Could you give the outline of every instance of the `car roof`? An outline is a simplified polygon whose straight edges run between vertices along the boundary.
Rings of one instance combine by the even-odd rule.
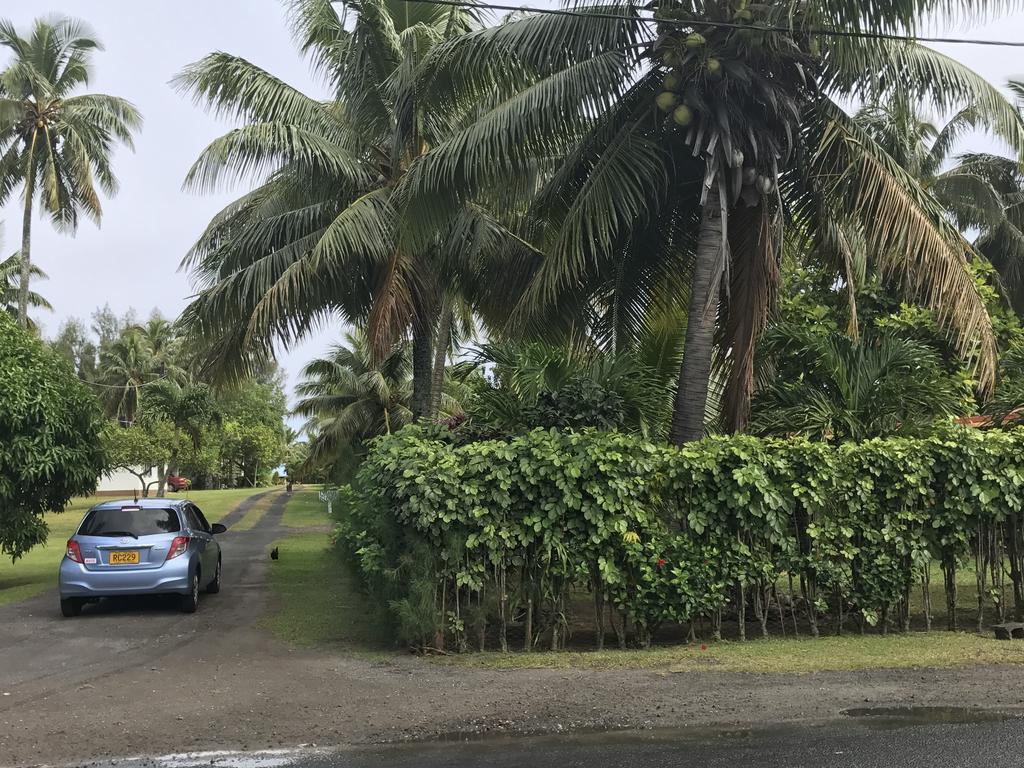
[[[148,498],[136,499],[113,500],[101,502],[91,509],[119,509],[125,507],[132,507],[166,509],[179,509],[188,499]]]

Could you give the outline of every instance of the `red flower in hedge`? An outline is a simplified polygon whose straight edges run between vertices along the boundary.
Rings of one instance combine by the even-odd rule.
[[[706,651],[708,647],[706,644],[701,644],[700,649],[702,651]]]
[[[660,569],[664,567],[665,566],[667,561],[663,558],[659,558],[656,562],[656,567]]]

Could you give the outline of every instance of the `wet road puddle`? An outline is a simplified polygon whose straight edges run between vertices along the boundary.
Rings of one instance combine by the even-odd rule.
[[[964,707],[942,706],[885,706],[875,707],[852,708],[842,711],[842,715],[856,719],[863,719],[868,723],[898,726],[936,724],[969,724],[985,722],[999,722],[1020,718],[1023,714],[1019,711],[997,710]]]

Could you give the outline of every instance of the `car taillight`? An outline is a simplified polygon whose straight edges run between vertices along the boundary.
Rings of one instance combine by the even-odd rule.
[[[183,536],[179,536],[174,538],[170,546],[166,559],[169,560],[174,558],[184,553],[187,549],[191,537]]]
[[[67,541],[66,554],[67,558],[78,563],[83,563],[83,560],[78,542],[73,539]]]

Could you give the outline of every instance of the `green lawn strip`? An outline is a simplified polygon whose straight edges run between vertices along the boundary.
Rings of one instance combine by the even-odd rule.
[[[949,668],[1001,663],[1024,664],[1024,643],[1001,641],[966,633],[935,632],[929,633],[911,633],[906,635],[872,636],[848,635],[836,637],[753,640],[745,642],[722,642],[703,645],[699,644],[637,650],[591,652],[489,653],[434,657],[436,663],[457,666],[499,669],[557,668],[588,669],[620,668],[635,669],[654,669],[674,673],[718,671],[725,672],[802,674],[815,672],[897,668]]]
[[[283,527],[296,528],[305,528],[331,525],[331,521],[328,516],[326,503],[319,500],[319,486],[294,491],[286,507],[282,522]]]
[[[272,498],[264,498],[256,502],[245,514],[239,521],[231,525],[231,531],[237,531],[250,530],[258,524],[266,514],[270,507]]]
[[[9,558],[0,559],[0,606],[26,599],[46,589],[56,586],[57,571],[59,563],[64,553],[66,541],[77,528],[86,511],[95,504],[109,498],[90,497],[74,499],[64,512],[47,514],[45,518],[50,530],[48,541],[30,551],[23,557],[12,563]],[[186,497],[194,500],[211,522],[217,521],[242,500],[263,490],[250,488],[207,491],[190,491]],[[180,494],[169,498],[180,498]]]
[[[265,618],[265,625],[280,639],[294,646],[342,645],[351,650],[364,651],[381,650],[388,641],[388,632],[381,621],[374,618],[380,615],[361,590],[358,579],[325,533],[297,533],[274,542],[279,551],[279,559],[271,562],[270,586],[276,609]]]

